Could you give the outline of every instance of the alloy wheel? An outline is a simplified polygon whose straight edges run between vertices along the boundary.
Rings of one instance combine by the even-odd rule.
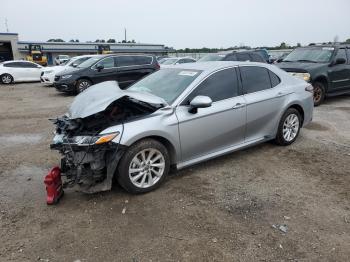
[[[165,166],[165,159],[162,153],[156,149],[152,148],[148,148],[150,149],[145,149],[137,153],[130,163],[129,168],[129,176],[130,180],[136,187],[143,188],[148,188],[156,184],[164,174]]]
[[[3,75],[1,79],[4,84],[10,84],[12,81],[12,79],[10,75]]]
[[[322,92],[323,92],[321,87],[318,85],[314,85],[313,88],[313,95],[314,103],[316,104],[320,102],[322,98]]]
[[[292,141],[297,135],[299,130],[299,119],[297,115],[295,114],[291,114],[289,115],[288,115],[283,124],[283,138],[288,142]]]
[[[79,83],[78,90],[79,88],[79,93],[83,92],[85,90],[89,87],[90,87],[91,84],[87,81],[82,81]]]

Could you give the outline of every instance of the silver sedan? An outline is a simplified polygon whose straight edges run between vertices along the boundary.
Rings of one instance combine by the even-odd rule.
[[[84,192],[94,192],[111,189],[113,176],[117,179],[121,186],[131,193],[145,193],[158,187],[167,175],[171,166],[179,169],[250,146],[270,140],[274,140],[276,144],[284,146],[292,144],[297,138],[301,128],[312,120],[313,108],[312,87],[304,81],[293,77],[273,65],[247,62],[205,62],[178,65],[157,71],[136,83],[126,90],[120,90],[116,82],[105,82],[91,87],[76,97],[67,115],[56,120],[56,135],[52,148],[59,150],[63,156],[62,165],[70,184],[84,185]]]

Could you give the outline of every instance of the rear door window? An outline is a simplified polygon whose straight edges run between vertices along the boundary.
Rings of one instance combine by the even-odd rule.
[[[135,65],[148,65],[152,64],[152,59],[153,61],[152,57],[148,56],[134,56]]]
[[[227,56],[226,56],[224,60],[225,61],[237,61],[238,60],[236,54],[231,54]]]
[[[134,58],[134,56],[118,56],[117,58],[116,56],[117,66],[119,67],[130,66],[134,66],[136,62]]]
[[[250,57],[247,53],[237,53],[237,60],[240,61],[250,61],[251,58]]]
[[[350,64],[350,48],[346,49],[348,61],[348,64]]]
[[[243,87],[245,93],[247,94],[265,90],[272,88],[271,84],[270,77],[269,73],[267,69],[263,67],[253,66],[242,66],[244,67],[240,67],[240,70]]]
[[[251,61],[256,62],[265,62],[263,58],[259,55],[255,53],[251,53],[250,55],[251,57]]]
[[[24,67],[22,62],[10,62],[12,63],[8,63],[4,64],[4,67],[18,68],[22,68]]]
[[[346,62],[347,60],[346,52],[344,48],[341,49],[339,49],[335,57],[334,61],[335,61],[339,58],[344,58]]]

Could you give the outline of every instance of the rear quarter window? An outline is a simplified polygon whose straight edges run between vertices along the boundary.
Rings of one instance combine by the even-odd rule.
[[[278,85],[281,81],[279,77],[274,73],[272,71],[268,70],[268,71],[270,78],[272,87],[274,87]]]

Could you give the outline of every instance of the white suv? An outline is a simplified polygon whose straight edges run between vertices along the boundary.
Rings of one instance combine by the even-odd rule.
[[[49,67],[45,68],[41,74],[41,75],[40,79],[42,83],[48,85],[52,85],[54,82],[55,75],[58,73],[63,72],[69,68],[78,66],[81,63],[87,60],[93,56],[94,55],[84,55],[82,56],[76,56],[57,66]]]

